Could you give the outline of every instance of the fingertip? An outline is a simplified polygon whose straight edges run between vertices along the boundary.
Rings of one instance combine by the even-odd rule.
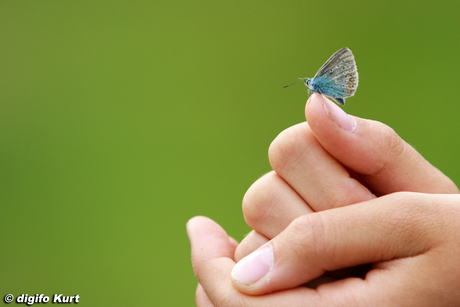
[[[315,101],[320,101],[320,94],[315,93],[311,95],[310,95],[308,99],[307,98],[306,106],[307,106],[311,103]]]
[[[209,259],[217,257],[227,257],[233,259],[236,247],[235,242],[231,240],[225,230],[217,223],[211,219],[203,216],[196,216],[187,222],[187,233],[191,244],[192,252],[192,261],[195,259]]]
[[[318,94],[313,94],[307,102],[305,110],[305,114],[307,122],[315,124],[315,122],[321,124],[328,126],[329,125],[334,125],[339,128],[346,131],[351,133],[355,131],[357,126],[356,120],[351,116],[346,113],[343,109],[326,97],[322,95]]]
[[[196,223],[200,221],[208,220],[212,221],[211,219],[205,216],[198,215],[193,217],[188,220],[187,225]]]
[[[254,252],[250,254],[238,262],[233,268],[231,274],[234,284],[239,288],[245,291],[247,287],[252,285],[261,279],[272,269],[274,261],[273,249],[271,245],[267,244]],[[242,283],[243,287],[239,287]]]
[[[199,216],[198,216],[196,216],[191,218],[187,221],[186,226],[187,231],[194,225],[198,217],[199,219]]]
[[[322,102],[322,96],[318,94],[314,94],[310,96],[309,103],[306,105],[305,112],[306,119],[313,134],[326,151],[342,163],[348,160],[349,147],[354,150],[353,154],[355,153],[357,148],[350,145],[359,144],[362,131],[357,131],[356,127],[360,125],[360,119],[355,120],[354,118],[350,119],[353,123],[349,127],[351,131],[347,131],[339,126],[336,121],[332,119],[332,116],[325,104],[328,103],[335,104],[325,97]],[[350,166],[345,164],[348,168]],[[337,105],[336,107],[340,109]],[[348,114],[347,116],[351,118]]]
[[[322,130],[330,131],[331,128],[336,130],[336,124],[334,124],[325,111],[321,97],[319,94],[312,94],[309,98],[305,107],[305,116],[308,123],[313,132],[316,130],[315,136],[317,132],[322,132]]]
[[[204,216],[194,216],[187,221],[186,226],[186,230],[189,237],[190,239],[190,237],[194,231],[196,231],[200,226],[201,225],[205,225],[210,223],[208,222],[212,222],[213,224],[213,221],[208,218]]]

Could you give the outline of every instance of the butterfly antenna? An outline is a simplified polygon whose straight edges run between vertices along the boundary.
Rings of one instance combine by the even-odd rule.
[[[285,86],[282,88],[285,88],[298,83],[302,81],[309,79],[307,78],[299,78],[299,81],[293,83]]]
[[[282,87],[285,88],[300,82],[303,80],[299,80],[299,81],[293,83],[285,86]]]

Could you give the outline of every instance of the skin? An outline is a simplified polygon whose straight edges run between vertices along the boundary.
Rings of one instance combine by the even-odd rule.
[[[249,189],[243,199],[243,217],[253,230],[239,245],[218,224],[206,217],[194,217],[186,225],[191,244],[193,268],[199,283],[196,294],[196,306],[451,306],[458,306],[460,302],[460,268],[457,263],[460,252],[460,194],[454,183],[426,160],[390,128],[379,122],[349,116],[331,102],[316,94],[308,100],[305,112],[307,121],[286,129],[271,143],[269,157],[273,170],[256,181]],[[237,280],[231,273],[236,264],[253,251],[270,251],[273,262],[268,273],[250,284]],[[371,264],[365,267],[356,266]]]

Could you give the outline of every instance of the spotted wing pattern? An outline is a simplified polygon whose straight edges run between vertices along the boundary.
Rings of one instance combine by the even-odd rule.
[[[333,99],[340,104],[345,104],[345,98],[353,96],[358,86],[358,76],[357,67],[351,50],[347,48],[342,48],[329,58],[329,59],[318,71],[315,76],[311,81],[313,87],[319,92]]]

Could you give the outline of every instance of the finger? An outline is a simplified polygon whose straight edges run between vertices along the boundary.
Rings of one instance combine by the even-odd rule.
[[[247,294],[262,294],[284,289],[288,289],[305,283],[327,272],[358,265],[408,257],[415,257],[438,243],[435,233],[439,232],[439,226],[428,227],[427,222],[433,221],[440,206],[435,205],[441,195],[427,196],[429,194],[407,193],[397,193],[358,204],[305,215],[297,219],[282,233],[250,255],[238,262],[232,272],[235,287]]]
[[[458,189],[452,181],[427,161],[412,147],[403,140],[389,127],[379,122],[349,116],[338,106],[323,96],[315,94],[311,96],[305,110],[306,117],[312,132],[325,150],[341,163],[359,174],[366,184],[377,196],[399,191],[410,191],[430,193],[458,193]]]
[[[318,211],[347,205],[371,199],[375,196],[357,180],[353,178],[344,166],[327,152],[317,140],[310,128],[308,123],[302,123],[287,129],[278,135],[270,146],[269,153],[269,158],[271,165],[276,173],[288,183],[310,206],[314,211]]]
[[[226,285],[226,288],[232,290],[229,286],[229,279],[227,274],[212,274],[217,271],[226,272],[229,274],[234,265],[233,257],[234,253],[234,248],[227,234],[218,224],[206,217],[198,216],[191,219],[187,224],[187,232],[191,244],[192,264],[196,278],[206,293],[209,299],[213,302],[220,302],[220,297],[224,294],[228,295],[228,293],[218,293],[212,290],[215,284]]]
[[[216,306],[283,306],[288,300],[294,306],[300,306],[307,299],[311,302],[316,302],[318,298],[314,290],[303,287],[293,289],[259,297],[246,295],[238,291],[233,287],[230,274],[235,262],[231,259],[233,256],[233,247],[225,231],[217,224],[211,220],[205,217],[198,216],[191,219],[187,224],[187,231],[192,249],[192,263],[195,274],[199,282],[209,301]],[[197,301],[206,303],[207,302],[202,295],[201,290],[197,290],[198,294]]]
[[[202,287],[200,284],[198,284],[196,292],[195,301],[196,299],[196,306],[199,307],[214,307],[214,306],[207,296]]]
[[[284,229],[296,218],[302,215],[313,212],[307,204],[292,187],[288,184],[274,172],[272,171],[259,178],[247,191],[243,199],[243,212],[246,223],[253,229],[271,239]]]
[[[238,246],[235,252],[235,261],[237,262],[256,250],[263,245],[267,243],[269,239],[262,235],[252,230],[241,242]],[[350,268],[348,269],[342,270],[334,272],[327,272],[326,274],[308,282],[304,286],[311,288],[316,288],[320,285],[333,281],[337,280],[337,278],[341,278],[353,276],[363,276],[366,274],[359,274],[360,272],[356,272],[355,268]],[[366,272],[370,270],[367,268]]]
[[[235,261],[237,262],[256,250],[269,241],[269,239],[263,235],[253,230],[243,239],[236,249],[235,254]],[[363,277],[370,269],[370,267],[366,265],[367,266],[360,266],[353,268],[348,268],[332,272],[328,272],[317,280],[313,280],[306,285],[314,289],[318,285],[324,283],[325,280],[329,281],[333,279],[349,277],[359,277],[357,276]]]

